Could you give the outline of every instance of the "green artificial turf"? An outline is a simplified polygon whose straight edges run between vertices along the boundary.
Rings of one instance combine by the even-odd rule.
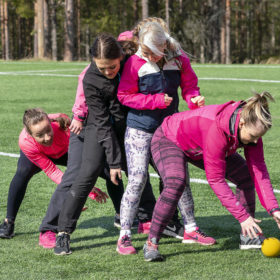
[[[87,201],[88,210],[82,213],[77,229],[71,237],[71,247],[74,254],[67,256],[55,256],[52,250],[47,250],[38,246],[38,229],[46,210],[51,196],[56,186],[43,172],[31,178],[26,194],[17,217],[15,228],[15,237],[10,240],[0,240],[0,279],[202,279],[263,279],[270,280],[280,279],[279,258],[265,258],[260,250],[240,251],[238,247],[240,227],[238,223],[222,206],[208,185],[191,183],[195,204],[197,222],[204,231],[217,239],[218,244],[210,247],[205,246],[182,244],[179,239],[163,238],[160,243],[160,252],[167,258],[163,263],[144,263],[142,248],[147,237],[134,232],[133,243],[139,252],[135,256],[120,256],[115,250],[119,232],[113,226],[114,210],[110,200],[105,204],[100,205],[92,201]],[[41,107],[49,113],[62,112],[70,114],[74,102],[78,75],[87,64],[83,63],[41,62],[0,62],[0,72],[7,75],[0,75],[0,152],[19,154],[18,136],[22,128],[22,115],[26,108]],[[208,80],[204,78],[280,80],[280,66],[234,65],[192,65],[198,77],[201,93],[206,99],[206,104],[222,103],[231,100],[247,99],[253,91],[268,91],[276,98],[276,103],[271,105],[274,125],[264,138],[265,156],[272,183],[275,188],[280,190],[279,170],[278,161],[279,157],[280,113],[280,83],[269,83],[252,81]],[[7,197],[10,182],[16,169],[17,159],[0,155],[0,218],[5,218]],[[258,202],[256,217],[262,219],[261,227],[266,235],[280,238],[280,235],[275,223]],[[190,167],[191,178],[205,179],[205,173],[196,168]],[[158,195],[158,179],[152,177],[151,181],[157,197]],[[99,179],[96,185],[105,190],[104,180]],[[186,105],[181,101],[180,110],[186,109]],[[275,194],[279,201],[280,194]]]

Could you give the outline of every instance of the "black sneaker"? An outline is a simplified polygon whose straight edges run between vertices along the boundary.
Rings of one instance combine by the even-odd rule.
[[[258,233],[258,237],[256,238],[251,239],[249,236],[245,236],[242,234],[240,234],[240,243],[239,247],[241,250],[254,249],[260,249],[265,238],[262,234]]]
[[[0,238],[10,239],[11,238],[14,236],[14,224],[13,222],[9,222],[8,220],[8,222],[4,220],[3,224],[0,225]]]
[[[143,248],[144,256],[145,261],[153,262],[158,261],[163,261],[164,259],[163,257],[158,250],[158,246],[155,241],[153,237],[151,241],[149,241],[149,240],[145,243]]]
[[[54,249],[54,254],[57,255],[65,255],[70,254],[72,253],[70,249],[70,235],[66,233],[59,233],[56,238],[56,245]]]
[[[114,218],[114,226],[118,228],[119,229],[121,229],[120,217],[117,213]],[[135,229],[139,227],[138,226],[139,222],[137,218],[135,218],[132,225],[131,229]]]
[[[172,237],[180,239],[183,239],[184,235],[184,227],[180,222],[179,220],[175,221],[171,220],[169,224],[167,225],[162,234],[166,236]]]

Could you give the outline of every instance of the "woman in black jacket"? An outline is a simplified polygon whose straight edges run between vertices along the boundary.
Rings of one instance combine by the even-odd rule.
[[[70,241],[70,234],[75,230],[76,224],[88,195],[100,174],[101,174],[106,166],[112,182],[116,185],[122,184],[121,177],[121,169],[126,170],[126,166],[123,143],[126,124],[126,112],[118,100],[116,95],[120,77],[119,73],[123,56],[122,49],[119,43],[111,35],[101,34],[96,39],[90,51],[93,58],[92,62],[85,75],[83,81],[83,86],[88,108],[88,113],[81,167],[77,178],[67,195],[60,214],[58,222],[58,233],[54,253],[58,255],[69,254],[71,253],[69,245]],[[148,196],[153,196],[150,186],[150,191]]]

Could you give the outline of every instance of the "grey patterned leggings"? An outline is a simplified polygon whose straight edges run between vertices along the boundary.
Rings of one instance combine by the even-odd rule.
[[[153,133],[149,133],[136,129],[127,127],[125,138],[125,147],[127,160],[128,174],[128,184],[122,198],[120,211],[121,227],[122,230],[130,230],[134,219],[137,212],[139,203],[148,175],[148,167],[151,155],[150,149]],[[188,182],[184,191],[178,204],[185,224],[195,223],[194,214],[194,205],[189,184]],[[184,207],[180,207],[180,205],[184,205]]]

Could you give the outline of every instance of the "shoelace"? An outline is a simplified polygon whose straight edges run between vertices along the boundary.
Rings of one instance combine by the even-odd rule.
[[[58,240],[57,240],[60,247],[65,247],[63,246],[67,245],[67,239],[65,235],[60,235],[62,236],[58,236]]]
[[[150,241],[147,242],[148,246],[148,249],[153,251],[157,251],[158,249],[158,245],[154,244]]]
[[[128,236],[124,236],[121,241],[121,244],[125,246],[126,247],[132,246],[131,245],[131,241],[129,237]]]
[[[204,233],[204,232],[199,229],[194,231],[200,235],[205,238],[209,236],[208,235]]]

